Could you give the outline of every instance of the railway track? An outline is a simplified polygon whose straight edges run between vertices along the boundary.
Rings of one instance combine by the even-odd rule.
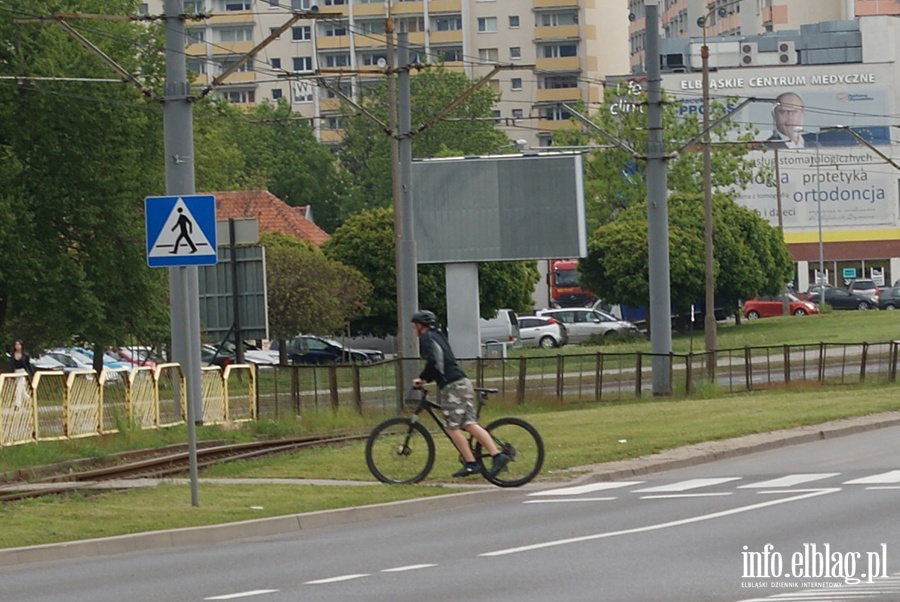
[[[147,450],[145,456],[136,458],[133,453],[130,460],[108,466],[53,475],[26,482],[20,482],[0,487],[0,502],[16,501],[27,498],[68,493],[73,491],[92,492],[92,485],[108,481],[144,478],[159,478],[186,473],[189,469],[190,455],[187,450],[160,454],[158,450]],[[351,435],[347,436],[318,436],[211,446],[197,449],[197,465],[199,469],[221,463],[255,458],[291,452],[306,448],[350,442],[365,439],[367,435]]]

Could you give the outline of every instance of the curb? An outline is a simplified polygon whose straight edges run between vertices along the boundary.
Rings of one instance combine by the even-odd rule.
[[[204,526],[16,548],[0,549],[0,567],[42,562],[84,558],[150,550],[206,545],[251,538],[276,536],[318,528],[353,524],[369,521],[403,517],[442,510],[457,508],[520,495],[521,489],[490,488],[482,490],[394,502]],[[900,425],[900,411],[839,420],[818,425],[751,435],[721,441],[705,442],[639,458],[581,467],[574,470],[591,472],[566,482],[573,485],[610,481],[703,464],[747,454],[860,433]],[[554,486],[550,482],[536,485]]]

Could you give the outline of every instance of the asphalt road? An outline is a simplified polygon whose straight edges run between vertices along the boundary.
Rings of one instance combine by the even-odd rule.
[[[896,519],[900,486],[900,426],[813,442],[626,480],[527,489],[475,505],[410,516],[204,546],[0,568],[0,600],[39,602],[90,600],[94,602],[183,602],[207,600],[252,600],[261,602],[347,600],[485,600],[527,602],[553,600],[678,602],[766,600],[900,600],[900,539],[900,523]]]

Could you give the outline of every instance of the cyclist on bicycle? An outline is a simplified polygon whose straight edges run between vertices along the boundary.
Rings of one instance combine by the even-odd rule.
[[[462,430],[473,436],[492,456],[492,465],[488,472],[492,478],[509,462],[508,457],[498,449],[489,433],[478,424],[473,403],[474,393],[472,384],[458,364],[445,336],[435,329],[437,317],[431,311],[423,310],[415,313],[411,320],[420,344],[420,353],[425,362],[425,366],[419,376],[412,381],[413,387],[419,388],[425,383],[434,381],[438,385],[441,411],[444,418],[444,428],[465,462],[462,468],[453,474],[454,478],[479,474],[482,470],[477,462]]]

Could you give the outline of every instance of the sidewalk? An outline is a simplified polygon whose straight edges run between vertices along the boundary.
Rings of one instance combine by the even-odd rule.
[[[455,484],[446,486],[466,491],[434,497],[253,520],[225,524],[143,533],[96,539],[0,550],[0,567],[38,562],[91,557],[155,549],[208,545],[222,542],[279,535],[312,529],[395,518],[476,504],[520,495],[522,490],[536,490],[556,486],[560,481],[534,483],[518,489],[501,489],[485,484]],[[692,445],[640,458],[581,467],[571,469],[572,479],[566,482],[573,485],[629,478],[652,473],[702,464],[761,451],[900,425],[900,411],[839,420],[817,425]],[[252,479],[252,483],[374,486],[376,482],[279,479]],[[120,482],[108,482],[107,487],[139,487],[156,486],[158,479],[136,479]],[[208,479],[217,483],[246,483],[245,479]],[[98,487],[90,484],[72,484],[76,486]]]

